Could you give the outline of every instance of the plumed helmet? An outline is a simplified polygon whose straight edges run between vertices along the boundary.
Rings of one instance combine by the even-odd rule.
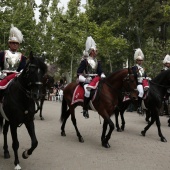
[[[90,35],[89,38],[88,36],[86,42],[85,47],[85,51],[89,53],[87,54],[90,54],[92,50],[97,50],[95,41],[93,39]]]
[[[22,43],[23,39],[23,36],[21,32],[18,28],[13,26],[13,23],[11,26],[9,38],[8,42],[15,42]]]
[[[164,59],[163,62],[163,64],[170,63],[170,55],[168,54],[167,54]]]
[[[144,55],[141,49],[139,48],[135,50],[134,56],[134,60],[143,60],[144,59]]]

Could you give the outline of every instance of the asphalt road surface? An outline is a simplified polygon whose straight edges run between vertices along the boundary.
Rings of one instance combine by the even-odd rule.
[[[85,141],[84,143],[79,143],[79,142],[70,118],[68,120],[66,126],[66,137],[61,137],[60,132],[61,124],[59,120],[60,117],[61,103],[52,101],[45,101],[43,112],[44,121],[40,120],[37,113],[35,117],[35,122],[36,134],[39,142],[38,146],[27,160],[22,159],[22,152],[26,149],[30,147],[30,139],[28,134],[24,125],[18,128],[18,136],[20,144],[19,151],[20,165],[23,170],[170,170],[170,127],[167,126],[167,116],[160,117],[162,126],[162,132],[168,142],[166,143],[161,142],[158,136],[157,128],[155,124],[150,128],[145,137],[141,136],[140,133],[146,125],[146,123],[143,116],[139,116],[136,112],[125,112],[126,127],[124,132],[113,131],[112,136],[109,142],[112,147],[108,149],[104,148],[101,145],[100,139],[102,131],[102,124],[100,124],[99,117],[96,112],[90,111],[90,119],[85,119],[81,113],[82,109],[80,106],[76,110],[76,117],[79,130]],[[0,170],[10,170],[14,169],[14,156],[11,144],[11,136],[9,132],[8,136],[8,144],[11,157],[10,159],[3,159],[3,136],[1,132],[0,145]],[[111,119],[115,122],[114,115]]]

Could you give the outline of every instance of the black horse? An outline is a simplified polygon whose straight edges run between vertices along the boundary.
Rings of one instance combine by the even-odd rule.
[[[161,125],[159,117],[163,99],[167,92],[167,91],[170,87],[170,70],[166,70],[168,71],[164,71],[157,75],[154,79],[149,81],[150,88],[149,89],[147,92],[146,97],[144,97],[144,104],[146,108],[146,119],[144,120],[148,121],[148,124],[141,133],[144,137],[146,133],[146,132],[155,121],[158,129],[158,134],[162,142],[167,142],[166,138],[163,135],[161,131]],[[121,116],[124,120],[123,114],[124,112],[122,113],[121,111]],[[169,125],[170,123],[170,118],[168,121]],[[150,122],[149,119],[149,118],[151,118]]]
[[[17,135],[17,128],[21,126],[22,124],[26,124],[25,125],[29,134],[31,138],[31,148],[23,152],[22,156],[25,160],[26,159],[30,156],[36,147],[37,147],[38,143],[35,132],[34,122],[35,106],[35,100],[37,100],[41,97],[42,91],[41,92],[42,85],[42,81],[43,77],[47,70],[47,67],[45,63],[40,58],[34,57],[33,58],[33,53],[31,52],[27,63],[24,69],[20,75],[14,78],[5,91],[3,98],[3,102],[0,105],[1,112],[5,120],[4,125],[2,119],[2,117],[0,117],[0,127],[3,128],[4,142],[4,147],[3,145],[4,153],[4,158],[10,158],[10,155],[8,149],[7,139],[7,135],[9,127],[10,126],[11,135],[12,137],[12,146],[14,151],[15,161],[14,159],[15,169],[18,169],[17,170],[21,169],[19,162],[18,153],[19,143]]]
[[[39,111],[40,111],[40,114],[39,115],[41,120],[44,120],[44,116],[43,118],[42,113],[43,106],[47,92],[47,90],[50,94],[51,93],[53,92],[54,84],[54,78],[51,76],[47,74],[45,75],[44,75],[43,79],[42,94],[43,92],[42,96],[39,101],[36,101],[37,108],[36,113]]]

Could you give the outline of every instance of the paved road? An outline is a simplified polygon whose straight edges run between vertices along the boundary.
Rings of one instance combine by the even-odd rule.
[[[23,150],[30,147],[30,139],[24,126],[18,127],[18,133],[20,144],[19,152],[20,164],[23,170],[117,170],[169,170],[170,168],[170,127],[167,126],[167,117],[161,117],[162,131],[168,142],[164,143],[161,142],[157,134],[157,129],[154,124],[144,137],[140,136],[140,133],[146,124],[143,117],[138,115],[136,112],[128,113],[130,112],[125,113],[126,125],[126,130],[121,133],[114,131],[110,140],[111,149],[106,149],[101,146],[100,139],[102,129],[102,125],[100,124],[98,114],[92,111],[90,113],[90,119],[85,119],[80,112],[82,110],[79,106],[76,110],[76,116],[79,129],[85,141],[84,143],[79,143],[73,126],[71,121],[69,118],[66,127],[67,137],[60,137],[60,127],[61,125],[59,120],[61,103],[59,102],[46,101],[44,107],[43,113],[45,120],[43,121],[39,120],[38,113],[35,118],[36,133],[39,143],[39,145],[30,157],[26,161],[21,157]],[[14,158],[13,151],[11,147],[11,137],[9,134],[9,150],[11,154],[11,158],[7,160],[3,160],[3,139],[1,133],[0,144],[0,170],[10,170],[14,169],[14,164],[13,166]]]

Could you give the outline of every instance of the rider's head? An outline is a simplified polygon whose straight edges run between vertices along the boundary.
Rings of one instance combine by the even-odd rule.
[[[96,43],[95,42],[91,36],[87,37],[87,38],[85,46],[86,52],[88,52],[89,56],[94,57],[96,57],[97,53]]]
[[[137,50],[136,48],[134,55],[134,59],[138,65],[141,65],[144,59],[144,55],[141,49],[139,47]]]
[[[96,47],[91,47],[89,50],[89,56],[94,57],[96,57],[97,53],[97,51]]]
[[[19,46],[20,43],[22,43],[23,37],[23,36],[20,30],[12,25],[11,26],[10,33],[8,43],[10,50],[14,52],[18,50]]]
[[[164,66],[168,67],[169,69],[170,67],[170,55],[167,54],[164,59],[163,62]]]

